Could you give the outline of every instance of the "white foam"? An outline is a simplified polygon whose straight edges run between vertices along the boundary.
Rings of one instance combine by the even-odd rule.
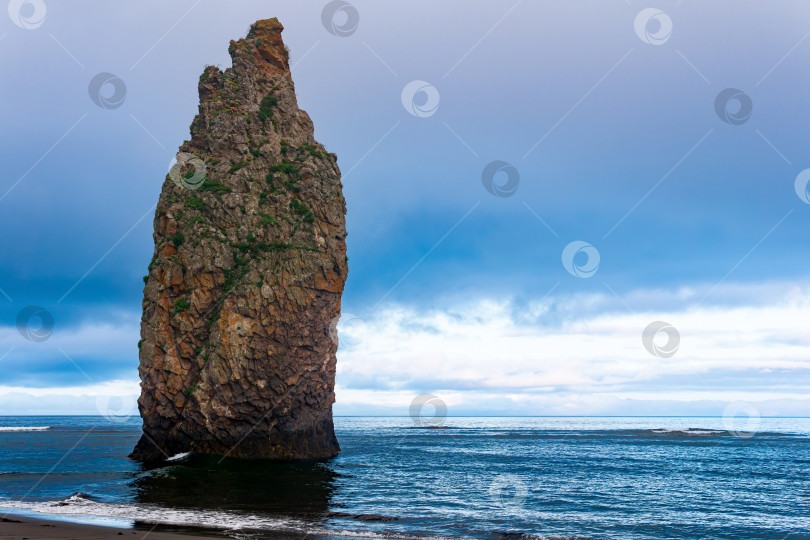
[[[268,530],[295,533],[303,533],[328,536],[341,536],[369,538],[385,538],[389,540],[451,540],[445,537],[426,537],[413,535],[392,533],[382,533],[364,530],[343,530],[314,526],[310,523],[294,519],[283,519],[224,511],[173,509],[149,505],[122,503],[106,503],[93,500],[79,492],[62,501],[37,502],[17,501],[0,498],[0,508],[9,509],[23,509],[44,515],[61,516],[91,516],[97,518],[110,518],[155,524],[205,528],[223,530]]]
[[[192,454],[189,452],[183,452],[185,453],[180,453],[166,459],[166,461],[179,461],[187,457]]]
[[[12,509],[27,509],[38,513],[65,516],[91,516],[134,520],[146,523],[234,530],[241,529],[262,529],[299,531],[305,528],[305,523],[292,520],[275,519],[253,515],[214,511],[202,511],[162,508],[157,506],[120,503],[107,503],[92,500],[81,494],[75,494],[62,501],[34,502],[0,499],[0,506]]]
[[[0,426],[0,432],[27,432],[46,431],[52,428],[49,426]]]
[[[721,430],[701,429],[691,428],[687,428],[685,429],[665,429],[653,430],[654,433],[662,434],[667,433],[681,433],[689,435],[698,435],[721,434],[728,432]]]

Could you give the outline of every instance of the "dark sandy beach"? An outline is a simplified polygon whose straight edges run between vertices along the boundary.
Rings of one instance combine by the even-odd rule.
[[[139,539],[147,537],[151,540],[169,540],[227,538],[229,537],[212,535],[202,536],[168,533],[146,530],[136,530],[44,520],[10,515],[0,518],[0,538],[4,539],[31,540],[58,539],[95,540],[120,539],[124,538]]]

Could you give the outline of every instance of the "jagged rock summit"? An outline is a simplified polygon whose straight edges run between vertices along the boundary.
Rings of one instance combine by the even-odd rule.
[[[298,107],[289,67],[289,54],[281,39],[282,26],[276,18],[255,22],[246,38],[230,42],[231,67],[223,72],[213,65],[206,68],[199,80],[199,112],[191,126],[191,140],[181,145],[178,161],[164,182],[154,221],[155,250],[145,282],[139,351],[142,394],[139,401],[144,433],[131,456],[144,461],[157,461],[185,451],[246,458],[326,458],[339,452],[332,419],[337,344],[333,334],[347,272],[345,206],[336,158],[314,139],[312,120]]]

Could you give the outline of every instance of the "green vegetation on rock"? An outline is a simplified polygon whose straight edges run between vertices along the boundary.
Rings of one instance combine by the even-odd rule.
[[[179,232],[175,232],[174,234],[169,237],[169,239],[175,247],[179,247],[184,243],[185,239],[184,235]]]
[[[298,200],[294,199],[290,202],[289,206],[292,211],[301,216],[303,221],[310,223],[314,222],[314,216],[311,210],[305,205],[301,203]]]
[[[186,298],[181,298],[174,302],[172,309],[172,315],[176,315],[185,311],[190,307],[190,304]]]
[[[185,202],[185,206],[192,209],[201,210],[205,207],[203,200],[201,198],[194,196],[189,196]]]
[[[275,93],[273,90],[271,93],[264,97],[260,103],[259,118],[263,121],[269,118],[272,119],[273,117],[273,109],[278,103],[278,98],[274,95]]]

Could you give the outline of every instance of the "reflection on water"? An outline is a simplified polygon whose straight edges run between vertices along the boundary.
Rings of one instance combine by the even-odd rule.
[[[204,455],[191,455],[178,464],[160,469],[154,469],[138,476],[132,483],[138,503],[174,508],[222,510],[287,516],[295,518],[310,519],[328,515],[337,474],[326,464],[321,462],[276,462],[230,459]]]

